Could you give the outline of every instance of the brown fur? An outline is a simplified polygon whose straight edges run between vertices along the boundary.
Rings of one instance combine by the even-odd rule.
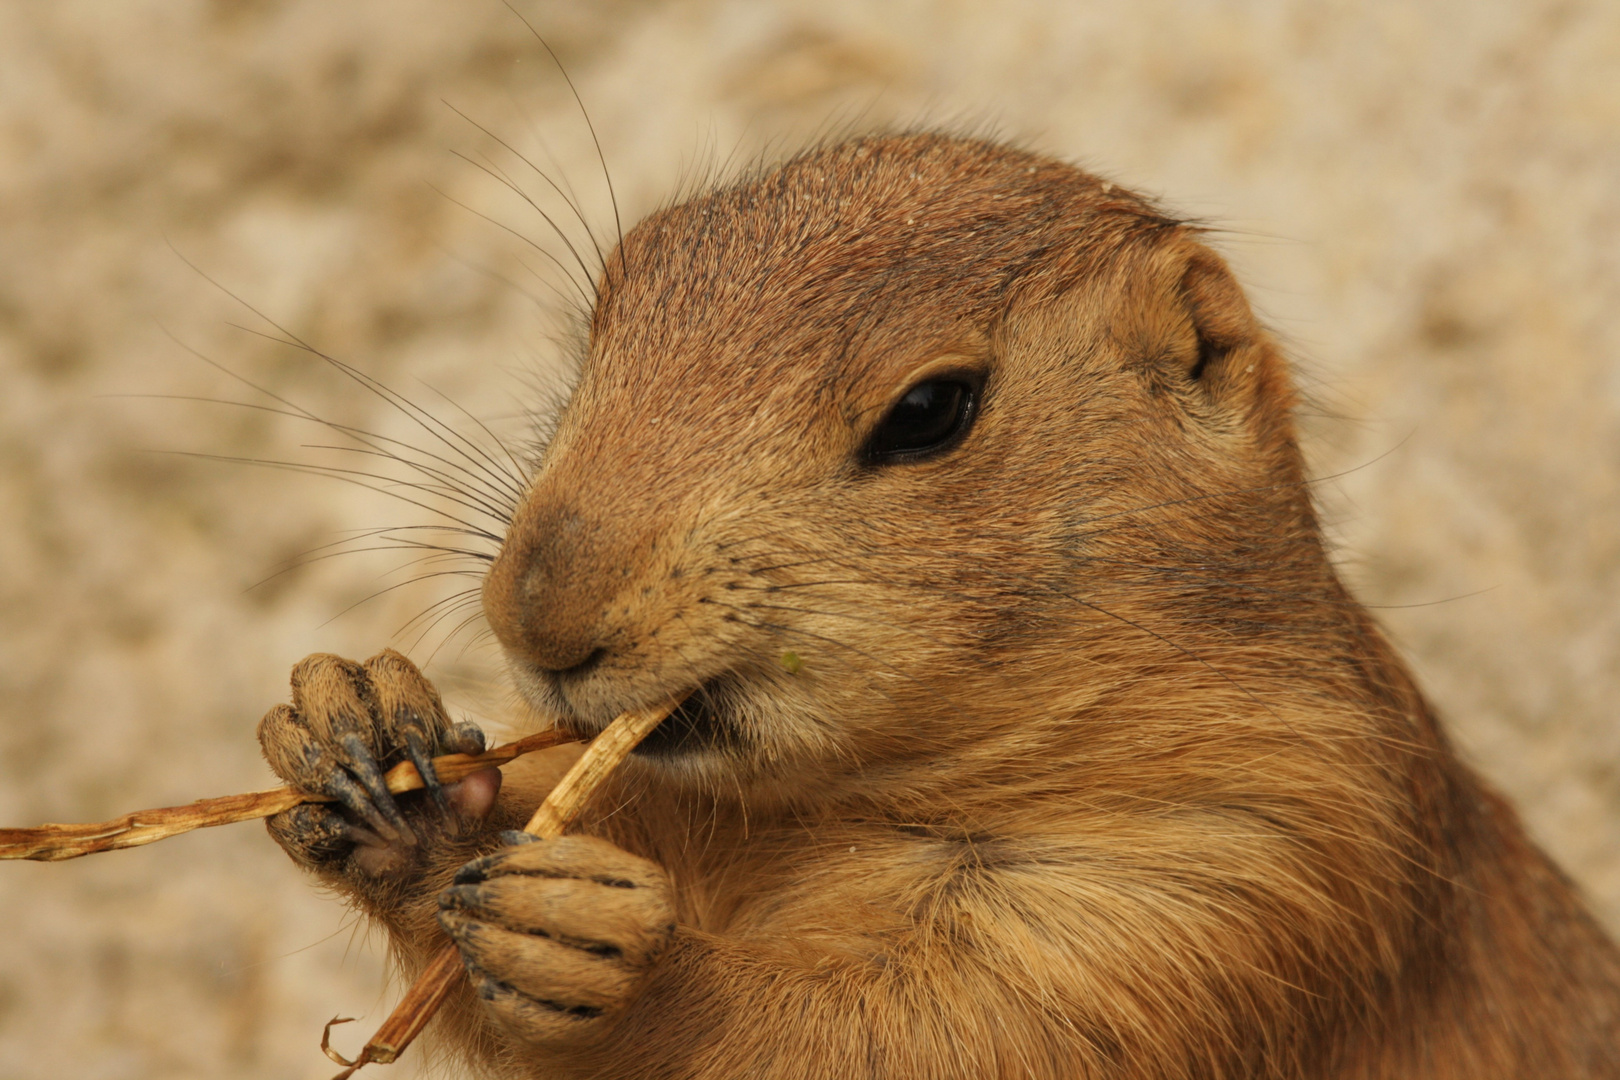
[[[678,922],[664,940],[650,915],[636,929],[645,976],[574,1027],[534,1012],[539,990],[485,1006],[466,994],[448,1031],[490,1066],[516,1075],[634,1077],[1305,1077],[1343,1080],[1620,1077],[1620,957],[1505,804],[1457,759],[1400,661],[1337,579],[1324,551],[1294,438],[1290,375],[1223,263],[1188,226],[1068,165],[984,142],[916,135],[849,140],[653,215],[627,235],[603,279],[581,378],[485,585],[485,608],[526,696],[573,728],[595,731],[617,712],[702,685],[725,725],[710,749],[630,761],[586,826],[632,874],[668,875]],[[930,370],[982,372],[983,408],[965,441],[943,456],[907,464],[864,466],[856,450],[892,402]],[[435,946],[434,893],[465,852],[457,847],[404,884],[334,876],[388,925],[407,958]],[[510,781],[497,820],[508,824],[534,803],[534,787]],[[500,964],[507,950],[462,941],[471,964]],[[533,873],[532,889],[556,889],[557,873]]]

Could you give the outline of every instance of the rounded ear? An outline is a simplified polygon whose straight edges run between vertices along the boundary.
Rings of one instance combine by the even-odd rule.
[[[1112,318],[1114,339],[1125,352],[1125,361],[1146,380],[1154,393],[1197,394],[1219,407],[1247,412],[1270,393],[1288,400],[1286,372],[1269,338],[1258,323],[1243,292],[1222,258],[1204,245],[1188,230],[1178,229],[1126,254],[1116,268],[1115,306]]]
[[[1179,274],[1174,294],[1194,343],[1183,375],[1221,414],[1238,419],[1256,438],[1259,444],[1295,457],[1292,415],[1295,393],[1285,359],[1255,317],[1244,293],[1223,258],[1185,234],[1168,248],[1179,260]]]
[[[1230,361],[1234,353],[1258,342],[1261,333],[1244,294],[1222,259],[1200,245],[1186,245],[1191,248],[1179,284],[1179,298],[1196,338],[1195,358],[1187,373],[1190,378],[1214,388],[1216,384],[1230,381]]]
[[[1261,327],[1239,285],[1222,258],[1199,243],[1188,243],[1190,250],[1180,282],[1180,294],[1198,342],[1198,355],[1189,374],[1217,406],[1242,417],[1263,444],[1296,456],[1292,416],[1296,395],[1287,362],[1269,334]]]

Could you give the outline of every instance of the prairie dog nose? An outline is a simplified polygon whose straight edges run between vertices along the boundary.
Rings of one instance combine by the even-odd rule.
[[[610,569],[619,563],[598,524],[564,504],[529,505],[520,510],[483,586],[483,609],[500,644],[547,671],[562,672],[591,665],[605,653],[606,616],[624,577]]]

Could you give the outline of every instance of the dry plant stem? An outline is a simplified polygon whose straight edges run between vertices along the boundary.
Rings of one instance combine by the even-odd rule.
[[[579,813],[599,785],[679,703],[671,702],[660,707],[623,713],[591,741],[585,752],[546,798],[525,827],[527,832],[543,839],[557,838]],[[345,1080],[367,1063],[392,1063],[425,1027],[462,975],[461,955],[454,945],[445,945],[421,973],[397,1007],[353,1061],[346,1060],[329,1047],[330,1027],[340,1019],[329,1023],[322,1039],[322,1049],[335,1061],[348,1067],[333,1080]]]
[[[200,800],[183,806],[137,811],[111,821],[82,824],[46,824],[36,828],[0,829],[0,859],[61,860],[98,852],[142,845],[199,828],[271,816],[304,802],[327,802],[333,800],[286,786],[276,789]],[[522,755],[575,739],[550,729],[476,755],[450,754],[433,759],[435,774],[443,785],[453,783],[480,769],[502,765]],[[408,760],[389,770],[385,777],[388,790],[396,794],[425,787],[416,766]]]

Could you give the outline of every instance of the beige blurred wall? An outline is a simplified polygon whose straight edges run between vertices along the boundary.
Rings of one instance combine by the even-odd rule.
[[[1222,227],[1216,237],[1297,359],[1309,391],[1308,448],[1345,570],[1406,649],[1469,756],[1517,799],[1534,831],[1581,882],[1610,926],[1620,925],[1620,103],[1620,6],[1604,0],[1446,0],[1374,5],[1314,0],[934,3],[807,0],[518,2],[562,55],[591,111],[628,222],[721,164],[788,149],[830,127],[926,121],[985,127],[1081,162]],[[85,819],[268,784],[251,731],[307,651],[368,655],[451,586],[429,580],[338,615],[381,586],[396,559],[361,556],[317,562],[250,589],[289,558],[351,530],[413,521],[413,510],[338,483],[150,451],[323,461],[312,426],[259,411],[127,394],[264,400],[194,356],[193,350],[326,417],[416,439],[401,416],[318,362],[230,325],[266,328],[211,279],[310,341],[450,415],[435,390],[510,433],[556,371],[545,257],[480,214],[539,238],[538,218],[466,159],[515,166],[452,106],[566,176],[602,236],[613,220],[587,131],[545,55],[498,2],[13,0],[0,4],[0,823]],[[326,1077],[315,1038],[334,1012],[380,1018],[388,1002],[377,949],[300,877],[255,826],[235,826],[145,849],[57,865],[0,864],[0,1078]],[[499,726],[509,702],[488,649],[430,637],[414,648],[456,707]]]

